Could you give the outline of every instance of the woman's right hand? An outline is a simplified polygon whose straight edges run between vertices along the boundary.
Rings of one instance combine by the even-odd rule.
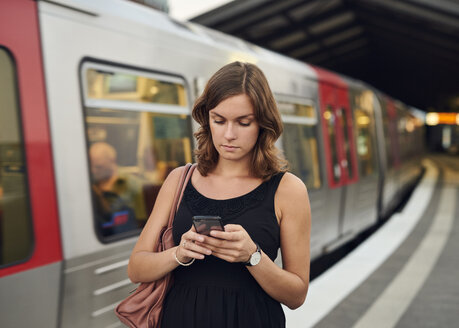
[[[180,243],[176,250],[176,256],[179,261],[183,263],[187,263],[193,259],[204,259],[205,255],[210,255],[212,254],[211,250],[202,246],[197,244],[196,242],[200,243],[204,241],[204,237],[196,232],[196,231],[193,225],[192,228],[182,235]]]

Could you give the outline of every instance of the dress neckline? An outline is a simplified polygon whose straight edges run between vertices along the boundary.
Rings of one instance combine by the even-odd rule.
[[[257,193],[257,191],[261,189],[265,184],[269,182],[272,178],[268,180],[266,180],[261,183],[256,187],[250,191],[242,195],[230,198],[220,199],[218,199],[210,198],[204,195],[196,189],[191,180],[190,178],[189,183],[189,184],[194,191],[202,197],[208,200],[213,201],[232,201],[240,199],[253,194]]]

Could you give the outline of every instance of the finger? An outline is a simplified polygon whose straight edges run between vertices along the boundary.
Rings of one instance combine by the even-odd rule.
[[[225,232],[219,231],[214,230],[210,232],[210,235],[213,237],[225,240],[232,241],[240,240],[242,237],[243,232],[239,230],[237,231],[230,231],[232,232],[224,231]]]
[[[216,251],[220,251],[224,249],[224,248],[219,247],[210,245],[209,244],[201,243],[197,242],[196,245],[202,246],[204,249],[209,250],[211,254],[207,254],[210,255],[211,255]]]
[[[212,253],[212,254],[216,251],[220,251],[224,248],[216,247],[218,246],[214,246],[207,244],[199,244],[206,249],[210,250]]]
[[[217,254],[225,256],[233,257],[234,258],[238,258],[239,256],[239,252],[235,250],[231,249],[216,249],[213,251],[213,255]]]
[[[184,247],[179,247],[180,251],[179,249],[177,256],[180,258],[192,258],[199,259],[203,259],[206,257],[202,254],[188,249],[182,248]]]
[[[212,256],[216,253],[224,254],[226,255],[239,256],[240,252],[240,248],[238,243],[231,242],[231,243],[227,242],[223,242],[222,244],[221,242],[221,246],[217,246],[208,244],[202,244],[203,247],[212,251]]]
[[[204,236],[199,234],[194,231],[193,231],[190,229],[189,231],[182,235],[182,240],[186,240],[195,241],[203,242],[204,240]]]
[[[231,243],[233,242],[220,238],[216,238],[209,236],[205,236],[204,241],[201,243],[205,246],[203,247],[211,246],[221,248],[231,248]]]
[[[240,262],[234,256],[222,253],[214,253],[213,255],[218,258],[219,258],[228,262],[234,263],[235,262]]]
[[[227,232],[231,232],[244,230],[244,229],[241,225],[233,224],[226,224],[224,227],[225,231]]]
[[[188,250],[206,255],[211,255],[212,252],[211,249],[207,248],[202,244],[198,243],[200,242],[195,243],[191,242],[188,242],[184,244],[183,247]]]

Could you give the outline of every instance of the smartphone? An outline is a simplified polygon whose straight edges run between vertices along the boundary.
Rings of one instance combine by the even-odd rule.
[[[192,221],[193,219],[193,224],[197,233],[205,235],[210,235],[210,231],[215,230],[224,231],[224,227],[222,222],[221,221],[221,217],[217,216],[193,216]]]

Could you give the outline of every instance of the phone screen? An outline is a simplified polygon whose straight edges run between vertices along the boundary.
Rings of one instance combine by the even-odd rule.
[[[224,229],[223,225],[219,216],[193,216],[193,224],[197,233],[205,235],[209,235],[211,230],[215,230],[224,231]]]

